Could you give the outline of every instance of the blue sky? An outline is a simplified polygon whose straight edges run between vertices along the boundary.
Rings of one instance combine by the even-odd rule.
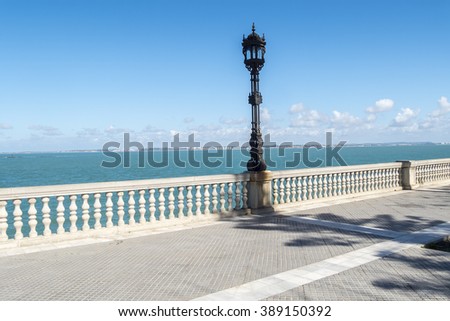
[[[250,108],[247,102],[249,75],[243,64],[241,49],[242,34],[250,33],[252,21],[256,23],[256,32],[265,33],[267,43],[266,64],[261,73],[262,111],[263,134],[271,133],[272,141],[302,143],[314,140],[324,142],[326,131],[333,131],[335,140],[347,140],[351,143],[407,141],[449,141],[450,123],[450,1],[382,0],[253,1],[61,0],[0,0],[0,152],[99,149],[110,140],[121,141],[124,132],[129,132],[132,139],[144,143],[170,141],[175,133],[180,133],[182,139],[193,132],[201,142],[216,141],[225,144],[234,141],[247,142],[250,131]]]

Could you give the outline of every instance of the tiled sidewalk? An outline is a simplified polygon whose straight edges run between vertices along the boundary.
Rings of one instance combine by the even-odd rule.
[[[381,197],[304,210],[293,209],[272,215],[243,217],[199,227],[153,235],[28,254],[0,257],[0,300],[165,300],[220,299],[220,293],[240,293],[227,299],[297,300],[450,300],[450,253],[424,249],[416,242],[418,236],[415,232],[439,226],[443,229],[440,234],[450,233],[450,227],[444,223],[450,220],[450,186],[389,194]],[[274,283],[271,291],[265,292],[257,285]],[[361,252],[366,256],[361,260],[355,260]],[[348,265],[345,269],[339,268],[340,261]],[[440,236],[427,234],[423,240]],[[353,259],[353,265],[344,260]],[[377,249],[376,255],[370,250]]]

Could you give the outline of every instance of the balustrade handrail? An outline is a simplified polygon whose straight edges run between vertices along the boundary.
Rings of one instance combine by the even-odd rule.
[[[401,168],[403,164],[396,162],[389,162],[391,163],[368,164],[361,165],[341,166],[322,167],[308,168],[289,170],[273,171],[273,178],[284,178],[296,176],[320,175],[325,174],[345,173],[359,171],[368,170],[372,170],[396,168]]]
[[[450,163],[450,158],[445,158],[441,159],[423,160],[412,161],[410,162],[416,166],[426,165],[437,164],[435,165],[439,164]]]
[[[244,181],[249,181],[248,173],[243,173],[239,174],[230,174],[212,175],[153,179],[103,182],[72,184],[52,185],[40,186],[18,187],[8,188],[0,188],[0,200],[9,200],[34,197],[42,197],[65,196],[77,194],[106,193],[130,190],[134,190],[156,188],[165,188],[179,186],[201,185],[211,183],[219,184],[224,183]]]

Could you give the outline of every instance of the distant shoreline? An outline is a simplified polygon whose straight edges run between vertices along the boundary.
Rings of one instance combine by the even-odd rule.
[[[387,147],[410,146],[446,146],[450,145],[450,142],[443,142],[439,143],[429,142],[393,142],[391,143],[371,143],[351,144],[347,144],[342,148],[353,148],[376,147]],[[0,155],[8,155],[31,154],[36,154],[59,153],[100,153],[104,151],[100,149],[94,149],[92,150],[71,150],[49,151],[30,151],[8,152],[0,152]],[[293,144],[295,145],[281,146],[269,146],[265,148],[285,148],[283,149],[292,148],[305,148],[305,145]],[[222,148],[213,147],[205,148],[195,148],[192,150],[209,150],[218,149],[227,150],[226,146]],[[173,148],[168,148],[156,147],[152,149],[144,149],[144,151],[153,150],[157,151],[164,150],[176,150]],[[112,149],[109,151],[120,152],[124,152],[124,150],[116,150]],[[187,150],[187,148],[181,148],[178,150]],[[130,152],[139,152],[136,150],[130,150]],[[239,148],[229,148],[237,150]],[[333,145],[334,148],[337,145]]]

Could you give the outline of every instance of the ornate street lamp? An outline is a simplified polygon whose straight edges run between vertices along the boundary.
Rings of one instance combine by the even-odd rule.
[[[262,96],[259,90],[259,73],[264,65],[265,46],[266,44],[264,33],[262,39],[255,31],[255,26],[253,22],[252,28],[252,32],[246,39],[244,34],[242,43],[244,58],[244,63],[246,67],[250,72],[251,76],[251,93],[249,94],[248,101],[252,109],[252,123],[251,135],[249,143],[251,148],[250,151],[250,155],[251,159],[247,162],[247,170],[249,171],[258,172],[266,170],[267,166],[263,158],[263,143],[260,125],[260,105],[262,102]]]

